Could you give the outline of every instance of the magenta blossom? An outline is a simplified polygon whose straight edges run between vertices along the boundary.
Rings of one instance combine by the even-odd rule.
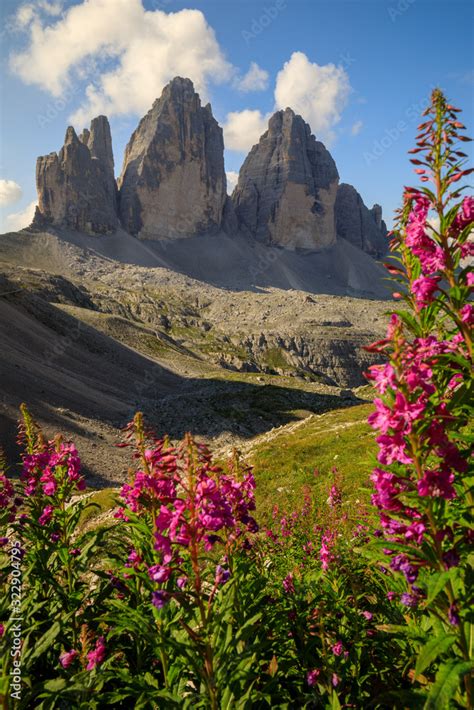
[[[285,578],[282,583],[284,590],[287,594],[293,594],[295,593],[295,589],[293,580],[293,576],[290,572]]]
[[[426,306],[433,301],[434,295],[438,287],[439,277],[429,277],[423,276],[414,280],[411,285],[412,292],[415,297],[415,301],[418,308]]]
[[[59,657],[59,660],[63,668],[67,669],[74,661],[79,655],[77,650],[71,649],[72,650],[62,652]]]
[[[418,481],[417,486],[419,495],[423,496],[440,497],[444,498],[448,500],[455,498],[456,494],[452,484],[454,480],[454,474],[447,470],[426,470],[422,479]]]
[[[46,525],[50,522],[53,515],[54,509],[52,505],[46,505],[38,519],[39,524],[43,526]]]
[[[88,663],[86,667],[87,670],[91,670],[102,663],[104,661],[106,649],[104,636],[100,636],[96,642],[95,649],[87,653]]]
[[[313,687],[316,685],[319,675],[320,677],[321,671],[318,669],[313,669],[308,672],[306,676],[307,683],[309,687]]]

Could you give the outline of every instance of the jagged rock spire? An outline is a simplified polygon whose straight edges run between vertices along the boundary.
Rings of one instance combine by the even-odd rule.
[[[119,180],[121,221],[126,230],[143,238],[162,239],[185,237],[204,232],[216,231],[221,227],[226,199],[226,180],[224,166],[222,130],[214,118],[209,104],[203,107],[191,80],[177,77],[165,87],[161,96],[138,125],[126,148],[122,172]]]
[[[297,248],[320,249],[331,245],[335,242],[334,204],[338,182],[338,171],[331,156],[322,143],[317,141],[305,121],[291,109],[287,108],[274,114],[270,119],[267,130],[261,137],[259,143],[252,148],[240,171],[238,183],[232,196],[234,206],[239,222],[258,240],[292,249]]]
[[[113,169],[113,159],[109,125],[106,117],[102,116],[92,121],[90,132],[86,128],[79,139],[73,127],[68,126],[65,137],[64,145],[58,154],[54,153],[37,158],[36,179],[38,195],[38,206],[34,221],[36,225],[52,224],[90,233],[107,233],[115,231],[118,225],[117,198],[116,187]]]

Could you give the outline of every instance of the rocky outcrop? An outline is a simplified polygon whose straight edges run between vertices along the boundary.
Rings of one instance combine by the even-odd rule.
[[[258,240],[287,248],[321,249],[332,245],[336,238],[334,208],[339,176],[333,159],[322,143],[317,141],[302,118],[288,108],[274,114],[269,121],[268,129],[252,149],[240,170],[238,183],[233,193],[232,198],[239,223]]]
[[[79,139],[73,127],[68,127],[63,148],[58,153],[54,153],[37,158],[36,181],[38,196],[38,205],[33,224],[37,226],[48,224],[71,228],[79,231],[102,234],[114,232],[118,225],[118,211],[111,138],[109,123],[104,115],[92,120],[90,130],[85,129]]]
[[[122,172],[119,180],[120,192],[120,216],[124,228],[133,235],[150,239],[172,239],[216,231],[221,227],[226,199],[226,180],[224,166],[222,130],[213,117],[210,103],[203,107],[191,81],[177,77],[168,84],[133,134],[126,148]]]
[[[382,219],[382,208],[377,203],[369,210],[364,203],[360,195],[352,185],[343,183],[338,187],[335,208],[337,235],[345,239],[355,246],[375,257],[382,257],[388,250],[387,230],[385,223]]]

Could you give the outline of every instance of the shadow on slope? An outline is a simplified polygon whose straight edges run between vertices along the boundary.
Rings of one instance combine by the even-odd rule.
[[[53,230],[49,233],[31,232],[27,230],[0,236],[0,257],[6,261],[62,273],[67,272],[74,254],[82,261],[89,255],[126,264],[151,268],[163,268],[224,289],[232,290],[259,291],[270,287],[300,290],[316,294],[343,295],[365,298],[388,298],[390,294],[384,281],[386,273],[382,266],[366,254],[341,238],[334,247],[318,252],[286,250],[282,248],[265,246],[240,234],[231,237],[225,234],[200,236],[172,241],[144,241],[132,237],[122,230],[110,236],[91,236],[76,232]]]
[[[281,386],[254,384],[242,381],[185,378],[171,372],[156,361],[141,354],[35,296],[25,292],[15,293],[15,287],[4,278],[0,284],[0,338],[2,345],[0,356],[0,440],[10,461],[16,461],[18,453],[15,443],[18,406],[25,401],[49,437],[59,431],[76,442],[89,480],[96,486],[125,481],[130,452],[114,447],[122,439],[120,430],[139,408],[159,437],[167,433],[178,439],[188,430],[208,440],[226,434],[249,438],[273,427],[293,421],[306,413],[324,411],[341,405],[341,399],[335,396]]]

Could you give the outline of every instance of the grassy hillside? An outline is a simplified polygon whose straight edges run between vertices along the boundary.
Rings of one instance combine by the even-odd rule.
[[[310,417],[298,424],[285,427],[274,433],[271,439],[264,437],[256,441],[246,457],[253,466],[257,482],[257,504],[262,515],[269,512],[275,503],[292,505],[300,502],[302,487],[309,486],[318,496],[325,497],[328,484],[332,477],[332,469],[336,466],[340,474],[341,485],[348,500],[367,500],[369,493],[366,489],[376,450],[374,435],[366,420],[372,408],[372,404],[364,404]]]

